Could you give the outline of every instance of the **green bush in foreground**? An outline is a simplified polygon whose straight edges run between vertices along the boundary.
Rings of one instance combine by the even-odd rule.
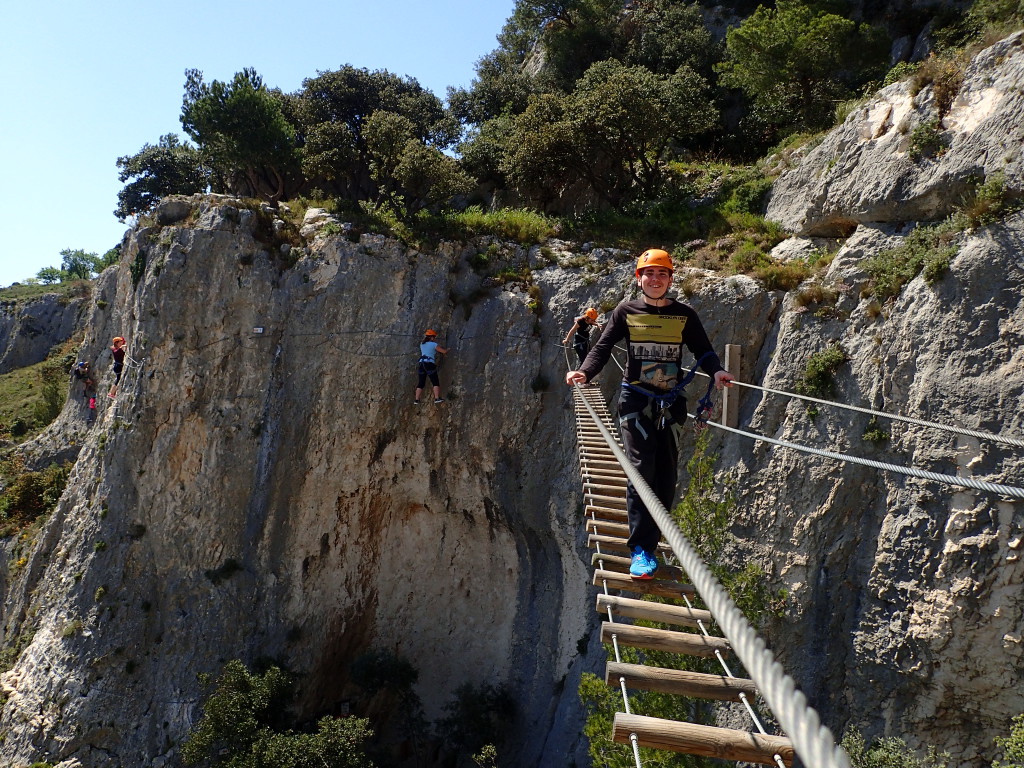
[[[807,362],[803,379],[798,383],[796,388],[798,393],[813,397],[826,398],[835,393],[835,376],[840,366],[848,360],[846,352],[837,344],[833,344],[825,349],[811,355]]]
[[[534,244],[554,235],[558,228],[557,221],[540,213],[527,209],[517,209],[507,208],[484,212],[480,206],[472,206],[461,212],[454,212],[424,218],[427,226],[435,225],[440,229],[449,231],[453,235],[464,237],[468,236],[491,235],[525,244]]]
[[[996,739],[996,746],[1003,751],[1002,760],[996,759],[993,763],[993,768],[1024,768],[1024,713],[1013,718],[1010,733],[1008,737]]]
[[[0,496],[0,537],[9,536],[28,525],[54,508],[65,488],[72,464],[67,463],[62,466],[53,463],[47,468],[37,471],[25,471],[23,459],[15,454],[0,462],[0,475],[5,481],[5,487]]]
[[[367,720],[358,718],[340,718],[325,717],[318,721],[315,732],[296,732],[288,728],[285,712],[292,690],[292,682],[285,672],[272,666],[263,674],[251,673],[239,659],[227,663],[204,707],[203,714],[181,749],[185,764],[208,766],[212,768],[371,768],[373,764],[363,751],[363,744],[371,735]]]
[[[882,252],[864,261],[862,266],[872,279],[866,293],[884,301],[899,294],[905,284],[921,273],[929,285],[934,284],[946,273],[952,260],[958,252],[958,246],[953,242],[962,229],[962,221],[952,217],[933,226],[919,226],[908,235],[900,246]]]
[[[844,734],[841,744],[850,757],[852,768],[946,768],[949,754],[937,752],[936,747],[928,747],[924,758],[920,757],[908,747],[902,739],[894,737],[888,737],[877,740],[869,748],[860,732],[852,728]]]

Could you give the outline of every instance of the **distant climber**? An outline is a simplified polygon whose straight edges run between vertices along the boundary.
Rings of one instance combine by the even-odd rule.
[[[436,341],[437,335],[436,331],[429,329],[425,331],[423,340],[420,345],[420,357],[418,363],[418,381],[413,403],[419,406],[422,393],[428,376],[432,385],[435,405],[445,401],[440,394],[439,380],[437,370],[436,354],[447,354],[449,350],[438,345]]]
[[[96,386],[93,377],[90,365],[87,361],[79,361],[71,370],[73,380],[81,383],[82,387],[81,393],[84,400],[87,402],[89,410],[87,418],[87,422],[90,424],[94,423],[96,410]]]
[[[666,294],[671,286],[674,268],[670,255],[662,249],[648,249],[639,256],[635,272],[637,284],[643,295],[643,300],[623,301],[614,309],[603,333],[578,370],[566,373],[566,382],[569,386],[590,382],[607,362],[616,344],[626,339],[627,359],[618,406],[620,429],[625,453],[663,504],[670,508],[674,495],[678,472],[678,434],[688,414],[683,389],[688,380],[681,376],[683,345],[691,351],[717,388],[732,386],[733,376],[725,370],[713,349],[696,311]],[[656,549],[660,539],[660,530],[631,482],[627,485],[627,514],[630,534],[627,543],[632,556],[630,574],[634,579],[650,579],[657,569]]]
[[[112,339],[111,353],[113,360],[113,370],[115,377],[114,383],[108,393],[108,397],[114,398],[123,372],[126,349],[126,341],[122,336],[117,336]]]
[[[71,368],[71,374],[74,381],[82,384],[82,390],[83,394],[88,387],[94,384],[89,363],[85,361],[79,361]]]
[[[571,337],[575,334],[573,342],[573,348],[578,358],[578,364],[582,365],[590,349],[590,338],[594,326],[603,327],[597,322],[598,310],[592,307],[586,310],[581,316],[576,319],[572,327],[563,340],[563,345],[568,344]]]

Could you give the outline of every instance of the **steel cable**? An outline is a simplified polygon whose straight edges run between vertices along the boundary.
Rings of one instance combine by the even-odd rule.
[[[983,440],[988,440],[1017,447],[1024,447],[1024,438],[1000,435],[993,433],[904,416],[817,398],[796,393],[756,385],[734,380],[735,385],[772,394],[785,396],[813,403],[862,413],[877,417],[881,417],[918,426],[928,427],[966,436],[974,437]],[[707,376],[705,373],[698,371],[698,375]]]
[[[970,488],[1021,499],[1024,499],[1024,488],[1010,486],[953,475],[942,474],[863,458],[810,447],[757,434],[709,421],[709,425],[722,430],[779,446],[839,461],[858,464],[895,473],[916,477],[958,487]]]

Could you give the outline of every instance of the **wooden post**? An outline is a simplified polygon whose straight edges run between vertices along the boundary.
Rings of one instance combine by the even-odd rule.
[[[723,388],[723,400],[721,422],[724,426],[736,428],[738,423],[738,414],[739,388],[734,386]],[[737,378],[741,378],[742,363],[741,354],[741,345],[727,344],[725,348],[724,367]]]

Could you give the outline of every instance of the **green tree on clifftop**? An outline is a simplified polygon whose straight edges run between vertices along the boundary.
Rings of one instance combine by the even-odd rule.
[[[741,89],[754,103],[753,119],[762,124],[789,130],[819,130],[830,125],[836,101],[849,98],[851,85],[863,82],[872,65],[880,63],[883,53],[880,36],[867,26],[835,14],[819,10],[798,0],[780,0],[773,9],[762,5],[738,27],[727,32],[726,59],[718,67],[721,85]]]
[[[402,117],[407,137],[439,150],[450,147],[458,137],[460,127],[438,98],[411,78],[402,78],[386,71],[371,71],[345,65],[338,70],[320,73],[315,77],[304,80],[301,91],[295,95],[295,116],[304,145],[301,151],[302,168],[309,182],[338,197],[353,200],[371,200],[378,192],[371,165],[374,161],[365,131],[368,122],[376,112],[384,111]]]
[[[201,70],[187,69],[181,120],[184,131],[197,143],[205,163],[231,191],[251,196],[262,197],[275,202],[284,198],[289,191],[289,183],[295,188],[299,162],[295,141],[295,128],[285,117],[283,95],[266,88],[260,76],[251,67],[236,73],[230,84],[216,80],[206,85]]]
[[[544,204],[550,196],[574,185],[582,186],[618,210],[636,198],[651,198],[659,192],[664,180],[663,160],[672,143],[683,143],[713,128],[718,114],[709,98],[706,80],[685,65],[669,76],[659,76],[644,67],[628,67],[613,59],[592,65],[570,95],[547,94],[532,100],[528,110],[516,118],[501,164],[503,172],[519,191]]]
[[[99,271],[102,267],[102,263],[97,254],[79,249],[65,249],[60,252],[62,259],[61,270],[68,279],[80,279],[87,280],[91,278],[94,272]]]
[[[205,191],[209,184],[209,172],[203,164],[200,152],[193,146],[181,142],[176,134],[171,133],[160,137],[156,146],[146,143],[138,153],[118,158],[116,162],[119,169],[119,181],[128,183],[118,194],[118,207],[113,213],[121,221],[150,209],[163,197],[172,194],[189,195]]]

